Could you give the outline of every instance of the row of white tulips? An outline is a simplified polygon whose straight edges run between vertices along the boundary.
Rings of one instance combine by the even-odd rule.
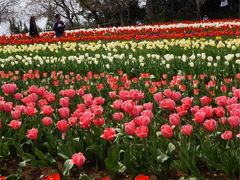
[[[162,40],[150,41],[138,41],[140,42],[132,41],[124,41],[104,42],[100,41],[96,42],[83,43],[85,42],[75,42],[53,43],[51,44],[47,43],[43,44],[21,45],[12,45],[0,46],[0,54],[23,53],[30,53],[28,52],[36,53],[44,51],[48,51],[56,53],[61,53],[62,50],[72,52],[78,51],[81,52],[88,52],[86,51],[94,52],[98,50],[102,50],[116,53],[120,50],[126,50],[134,52],[138,50],[142,50],[147,49],[147,50],[158,49],[170,50],[170,48],[175,47],[181,48],[182,50],[197,49],[203,50],[210,47],[223,48],[234,50],[239,50],[240,46],[240,38],[232,39],[223,39],[219,38],[211,39],[206,39],[203,38],[199,39],[171,39],[167,40],[167,39]]]

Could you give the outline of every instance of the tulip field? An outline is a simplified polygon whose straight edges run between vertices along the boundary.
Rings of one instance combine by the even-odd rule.
[[[38,38],[32,38],[27,35],[0,36],[0,180],[22,179],[27,180],[43,179],[47,180],[64,179],[103,180],[126,179],[142,180],[185,179],[191,178],[202,179],[239,179],[240,175],[240,19],[199,22],[163,23],[154,25],[111,28],[81,29],[67,32],[63,38],[54,38],[52,32],[45,32]]]

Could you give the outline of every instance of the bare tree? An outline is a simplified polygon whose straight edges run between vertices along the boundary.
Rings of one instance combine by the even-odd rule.
[[[70,26],[74,27],[75,25],[80,23],[79,17],[81,14],[81,8],[77,2],[76,4],[76,0],[32,0],[26,5],[29,7],[33,7],[35,13],[37,13],[37,16],[40,17],[49,17],[53,15],[51,14],[61,14],[62,17],[67,20],[70,25]],[[34,12],[30,12],[31,14]]]
[[[15,12],[13,7],[17,4],[18,0],[0,0],[0,22],[5,21],[7,21]]]
[[[200,20],[201,18],[201,8],[204,4],[206,1],[207,0],[195,0],[196,4],[196,9],[197,7],[196,11],[197,19]]]

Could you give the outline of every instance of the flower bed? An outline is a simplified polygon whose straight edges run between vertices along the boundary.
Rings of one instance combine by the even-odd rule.
[[[238,37],[224,37],[181,39],[165,39],[151,41],[147,38],[137,41],[64,42],[26,45],[6,45],[0,47],[0,87],[0,163],[15,162],[20,163],[15,173],[9,174],[5,167],[0,168],[0,175],[18,178],[24,175],[25,167],[42,168],[47,167],[53,169],[56,177],[63,176],[73,179],[100,178],[107,177],[123,179],[127,177],[139,179],[144,178],[160,179],[173,177],[174,171],[178,175],[173,178],[185,177],[208,178],[208,172],[217,176],[233,179],[239,177],[240,113],[240,56],[239,51],[240,41]],[[214,27],[225,27],[224,22],[213,23],[204,27],[206,31]],[[97,176],[95,172],[101,172],[102,177]],[[143,32],[150,32],[149,28],[145,28]],[[94,173],[88,169],[95,169]],[[123,28],[124,33],[129,33]]]

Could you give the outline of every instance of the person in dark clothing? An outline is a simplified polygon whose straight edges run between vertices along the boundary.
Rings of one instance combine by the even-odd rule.
[[[65,29],[65,25],[64,24],[62,20],[61,22],[61,17],[58,13],[55,17],[56,21],[54,25],[54,28],[53,29],[55,32],[56,37],[62,37],[64,34]]]
[[[38,37],[39,35],[36,24],[35,19],[35,17],[33,16],[31,16],[30,21],[30,28],[29,35],[32,37]]]

